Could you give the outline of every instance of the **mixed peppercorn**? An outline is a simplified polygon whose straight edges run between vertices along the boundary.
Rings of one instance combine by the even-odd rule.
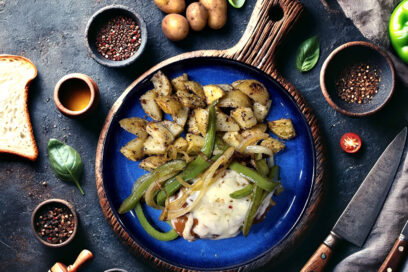
[[[52,206],[48,205],[42,208],[37,214],[35,221],[35,227],[36,231],[41,238],[48,243],[57,244],[63,243],[65,241],[72,235],[76,224],[74,217],[72,213],[66,206],[53,204]]]
[[[102,25],[101,26],[97,33],[96,40],[96,49],[103,57],[110,60],[119,61],[127,59],[134,55],[139,48],[141,43],[141,32],[140,28],[134,20],[129,17],[119,16],[112,18]]]
[[[340,98],[345,101],[349,103],[353,103],[364,104],[370,102],[375,94],[378,93],[381,73],[371,65],[361,63],[348,66],[341,72],[336,82],[337,93]]]

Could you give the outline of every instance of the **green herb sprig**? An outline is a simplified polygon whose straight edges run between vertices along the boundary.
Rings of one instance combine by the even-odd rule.
[[[296,56],[296,68],[301,72],[306,72],[312,69],[317,63],[319,58],[320,52],[320,48],[319,41],[317,36],[314,36],[304,41],[299,47]]]
[[[64,181],[70,182],[74,182],[80,191],[83,196],[84,192],[79,183],[80,178],[83,170],[83,163],[79,153],[75,149],[70,146],[63,143],[55,139],[50,139],[48,143],[48,148],[47,148],[50,164],[56,175],[60,179]]]

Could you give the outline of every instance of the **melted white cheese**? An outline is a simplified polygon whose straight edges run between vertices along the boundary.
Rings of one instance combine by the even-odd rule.
[[[231,170],[227,170],[225,176],[221,178],[209,187],[206,193],[195,208],[191,211],[192,217],[198,220],[198,224],[194,227],[193,231],[201,238],[214,239],[222,239],[236,236],[239,232],[243,224],[245,216],[250,204],[250,196],[239,199],[234,199],[230,198],[229,194],[241,189],[247,185],[248,181],[237,173]]]

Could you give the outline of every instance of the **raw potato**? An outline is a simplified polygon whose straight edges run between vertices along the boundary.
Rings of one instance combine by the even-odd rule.
[[[185,152],[187,150],[188,144],[188,143],[184,138],[180,137],[178,138],[174,141],[173,146],[177,149],[175,150]]]
[[[206,99],[207,104],[211,104],[214,101],[218,99],[223,97],[225,94],[224,90],[218,86],[213,84],[211,84],[203,87],[204,93],[205,93]]]
[[[154,74],[151,80],[152,84],[153,82],[155,92],[160,96],[167,96],[171,95],[172,91],[172,86],[168,78],[159,70],[158,72]]]
[[[124,146],[120,149],[120,152],[127,158],[133,161],[136,161],[142,159],[144,155],[144,140],[140,138],[135,138],[129,142]]]
[[[165,145],[167,145],[171,144],[174,140],[174,135],[160,122],[151,122],[147,124],[146,129],[147,133],[155,140]]]
[[[271,106],[272,102],[270,99],[265,106],[259,103],[255,102],[253,105],[254,114],[258,122],[263,122],[267,115]]]
[[[143,95],[140,98],[141,105],[147,115],[148,115],[153,119],[157,121],[161,121],[162,119],[162,112],[159,107],[155,101],[155,99],[157,96],[156,92],[153,90],[149,90],[151,91],[148,91]]]
[[[207,10],[201,3],[197,2],[192,2],[187,8],[186,12],[186,16],[191,28],[195,31],[200,31],[204,29],[207,24],[208,16],[208,12]]]
[[[184,0],[154,0],[155,3],[160,10],[166,13],[180,13],[184,11],[186,5]]]
[[[147,171],[152,171],[166,162],[167,162],[167,158],[164,156],[160,155],[158,156],[151,156],[146,158],[140,162],[139,167]]]
[[[195,154],[199,152],[204,144],[204,137],[192,134],[187,134],[186,137],[186,139],[188,143],[187,153],[190,154]]]
[[[164,154],[166,151],[166,147],[163,143],[158,141],[152,137],[150,137],[152,136],[148,137],[144,143],[143,149],[145,154],[148,155],[157,155]]]
[[[184,16],[177,14],[168,14],[163,18],[162,23],[162,30],[166,37],[171,40],[174,41],[178,41],[182,40],[187,37],[187,36],[189,32],[189,25],[187,20]]]
[[[127,131],[133,134],[142,139],[146,139],[148,135],[145,128],[147,123],[147,121],[143,119],[136,117],[132,117],[128,118],[125,118],[119,121],[120,126]]]
[[[208,11],[209,16],[208,19],[208,26],[213,29],[219,29],[223,27],[226,23],[227,19],[227,1],[225,0],[200,0],[200,2]]]
[[[288,140],[294,138],[296,135],[291,119],[283,119],[282,117],[282,119],[274,121],[268,122],[269,129],[280,138],[283,139]]]
[[[172,115],[177,115],[177,114],[183,107],[183,106],[177,99],[172,96],[160,96],[156,98],[155,101],[162,110],[166,113]]]
[[[233,83],[232,84],[233,87],[239,90],[256,102],[261,104],[262,105],[266,106],[268,102],[269,98],[269,94],[265,86],[260,82],[256,80],[240,80]]]
[[[247,95],[238,90],[233,90],[228,92],[227,92],[225,96],[221,99],[217,105],[219,107],[235,108],[240,107],[249,107],[251,106],[251,102]]]
[[[272,150],[274,154],[275,154],[284,149],[285,148],[285,144],[274,138],[270,137],[261,142],[261,146],[267,147],[268,148]]]
[[[257,121],[255,117],[251,108],[247,107],[241,107],[231,111],[231,117],[238,123],[241,128],[245,130],[250,128],[256,125]]]

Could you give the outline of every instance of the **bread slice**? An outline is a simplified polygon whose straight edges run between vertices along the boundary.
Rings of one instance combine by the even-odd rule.
[[[28,85],[37,76],[37,69],[31,61],[21,56],[5,55],[0,55],[0,152],[15,154],[34,161],[38,156],[38,151],[34,137],[29,115],[27,104],[28,90]]]

